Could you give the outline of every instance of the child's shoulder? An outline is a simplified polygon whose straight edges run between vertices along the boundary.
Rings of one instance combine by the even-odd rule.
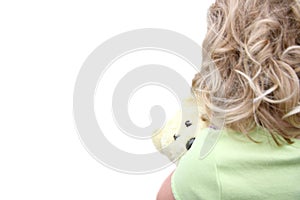
[[[242,159],[242,160],[246,157],[253,159],[256,157],[267,160],[270,158],[277,157],[284,159],[284,156],[289,155],[296,154],[300,157],[299,150],[300,152],[300,139],[294,139],[294,144],[283,144],[280,146],[277,145],[270,134],[266,131],[260,128],[258,128],[246,135],[245,134],[228,129],[224,129],[218,130],[213,127],[209,127],[199,131],[193,145],[195,149],[196,148],[200,158],[204,158],[213,153],[216,158],[222,160],[235,160]]]

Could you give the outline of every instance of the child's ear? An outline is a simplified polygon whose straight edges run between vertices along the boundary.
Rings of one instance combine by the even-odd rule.
[[[201,114],[200,119],[207,124],[209,121],[207,114]]]

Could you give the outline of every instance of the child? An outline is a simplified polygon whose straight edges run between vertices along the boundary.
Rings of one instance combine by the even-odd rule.
[[[199,132],[192,147],[181,159],[175,171],[164,182],[157,196],[157,200],[166,200],[170,199],[183,200],[206,199],[204,200],[233,199],[243,200],[250,199],[295,200],[300,198],[300,88],[299,84],[300,72],[300,0],[217,0],[209,9],[208,16],[208,29],[203,44],[203,63],[200,71],[193,80],[192,89],[196,97],[206,105],[207,114],[212,127]]]

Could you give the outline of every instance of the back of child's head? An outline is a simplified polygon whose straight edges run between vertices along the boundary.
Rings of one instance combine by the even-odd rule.
[[[224,126],[246,134],[258,127],[262,127],[268,130],[278,145],[284,142],[292,143],[291,139],[297,137],[300,133],[300,88],[299,84],[300,70],[300,6],[298,0],[217,0],[208,10],[208,29],[203,44],[203,61],[200,71],[193,80],[193,89],[196,95],[200,97],[207,107],[209,120],[213,123],[221,119],[224,120]]]

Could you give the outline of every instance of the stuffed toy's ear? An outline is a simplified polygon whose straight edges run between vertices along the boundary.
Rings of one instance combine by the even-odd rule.
[[[162,148],[167,146],[176,140],[177,134],[179,131],[181,119],[181,111],[177,111],[175,115],[170,119],[168,120],[164,126],[154,132],[152,136],[152,141],[157,150],[161,152]]]
[[[152,139],[153,143],[157,150],[168,157],[172,162],[177,163],[178,159],[189,149],[190,149],[195,138],[198,130],[207,127],[207,123],[204,120],[204,110],[202,106],[197,103],[193,96],[182,101],[182,109],[175,114],[170,120],[168,120],[164,127],[154,132]]]

